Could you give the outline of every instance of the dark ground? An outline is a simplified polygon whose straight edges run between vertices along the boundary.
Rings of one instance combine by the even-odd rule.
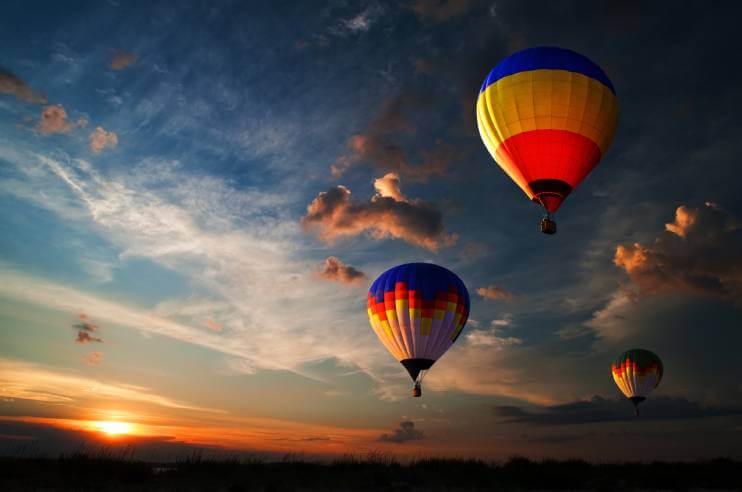
[[[533,461],[523,458],[514,458],[501,463],[470,460],[422,459],[403,465],[386,455],[372,453],[361,458],[348,457],[329,463],[303,461],[290,456],[280,462],[264,462],[257,459],[209,460],[197,455],[175,463],[157,464],[107,455],[76,454],[57,458],[0,458],[0,491],[33,490],[133,490],[150,491],[173,490],[256,491],[305,491],[324,490],[347,491],[394,491],[567,490],[742,490],[742,463],[726,459],[692,463],[643,463],[591,464],[580,460],[558,461]]]

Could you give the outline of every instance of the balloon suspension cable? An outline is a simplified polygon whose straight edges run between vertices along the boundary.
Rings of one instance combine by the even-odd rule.
[[[427,372],[426,370],[422,370],[419,374],[415,381],[413,388],[412,395],[413,393],[413,397],[419,397],[423,394],[422,393],[421,385],[425,375]]]

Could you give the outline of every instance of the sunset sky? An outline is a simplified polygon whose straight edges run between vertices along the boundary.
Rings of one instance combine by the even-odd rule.
[[[330,456],[379,450],[401,456],[440,455],[499,459],[514,455],[601,460],[742,457],[742,186],[740,181],[742,81],[738,50],[741,8],[734,3],[552,2],[429,0],[401,2],[38,2],[9,0],[0,10],[0,454],[69,452],[83,446],[133,447],[143,458],[169,458],[194,451]],[[543,45],[562,46],[584,54],[603,67],[615,86],[621,112],[615,140],[599,166],[559,209],[556,236],[538,233],[539,211],[495,164],[478,136],[474,108],[480,85],[491,68],[514,50]],[[423,398],[411,398],[409,376],[377,340],[366,317],[366,292],[374,278],[391,266],[411,261],[437,263],[457,272],[471,293],[471,316],[462,336],[426,377]],[[638,418],[611,380],[610,362],[634,346],[654,351],[663,359],[666,375]],[[337,215],[312,214],[311,204],[334,194],[344,197]],[[374,197],[391,197],[393,206],[382,208]]]

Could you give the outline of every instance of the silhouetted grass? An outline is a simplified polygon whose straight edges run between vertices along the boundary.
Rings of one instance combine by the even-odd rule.
[[[342,491],[410,491],[541,490],[742,490],[742,463],[726,459],[718,459],[704,462],[682,463],[669,462],[594,464],[579,460],[556,461],[552,460],[533,461],[522,457],[514,457],[504,462],[489,462],[472,459],[448,459],[424,457],[403,465],[390,455],[376,451],[361,455],[347,455],[327,463],[306,460],[303,455],[290,454],[277,461],[267,461],[259,457],[228,456],[217,459],[207,458],[197,452],[177,462],[164,464],[150,463],[133,459],[133,450],[114,453],[106,450],[83,449],[79,452],[53,459],[33,457],[0,458],[0,490],[134,490],[151,491],[168,490],[287,491],[333,490]]]

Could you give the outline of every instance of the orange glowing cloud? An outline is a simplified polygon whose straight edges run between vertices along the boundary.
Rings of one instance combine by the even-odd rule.
[[[396,238],[436,252],[440,246],[451,246],[457,239],[456,235],[447,234],[444,230],[441,212],[433,205],[419,200],[406,198],[401,192],[399,178],[396,174],[390,173],[374,182],[376,193],[369,202],[356,202],[351,199],[351,191],[343,186],[337,186],[319,194],[308,206],[306,215],[300,221],[306,232],[313,232],[321,239],[331,244],[339,237],[348,236],[356,236],[365,233],[375,239]]]
[[[643,245],[639,243],[617,246],[614,257],[614,264],[625,271],[641,293],[648,295],[671,291],[691,291],[742,300],[742,231],[737,220],[712,203],[707,203],[704,207],[692,209],[685,206],[678,207],[675,212],[675,221],[668,224],[652,245]]]

